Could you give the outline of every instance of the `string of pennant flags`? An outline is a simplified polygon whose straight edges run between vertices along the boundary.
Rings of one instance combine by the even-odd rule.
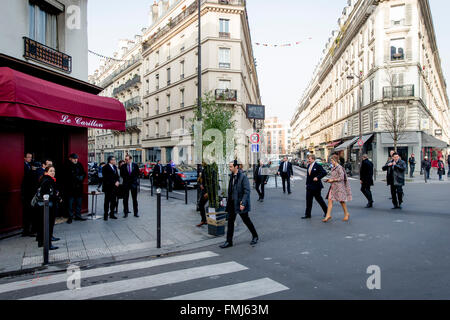
[[[256,47],[257,46],[270,47],[274,48],[285,47],[292,47],[297,46],[302,44],[308,40],[312,40],[314,38],[310,37],[305,40],[288,43],[280,44],[274,44],[255,42]]]
[[[119,62],[127,61],[129,60],[124,60],[113,58],[106,56],[103,55],[98,53],[91,50],[88,50],[88,52],[94,55],[104,59],[111,60]]]

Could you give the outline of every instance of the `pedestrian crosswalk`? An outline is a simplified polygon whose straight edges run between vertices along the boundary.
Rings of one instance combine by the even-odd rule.
[[[189,287],[189,281],[204,279],[210,288],[209,281],[214,285],[216,282],[212,280],[225,275],[229,275],[249,270],[246,266],[234,261],[219,262],[220,255],[210,251],[160,258],[146,261],[129,263],[80,271],[80,279],[85,280],[91,278],[114,279],[114,275],[125,273],[131,275],[129,279],[87,285],[75,290],[67,289],[65,284],[68,280],[68,274],[59,274],[38,278],[13,282],[0,285],[0,299],[36,300],[83,300],[101,298],[117,295],[124,295],[138,291],[142,294],[149,292],[149,298],[173,300],[223,300],[232,297],[236,300],[243,300],[255,298],[287,290],[289,288],[271,279],[265,277],[248,281],[243,281],[233,284],[219,285],[211,289],[189,292],[180,296],[175,293],[172,297],[155,297],[152,293],[155,288],[170,288],[174,286]],[[184,263],[192,263],[196,265],[183,266]],[[161,271],[165,268],[174,269],[170,271]],[[140,275],[133,278],[133,274]]]

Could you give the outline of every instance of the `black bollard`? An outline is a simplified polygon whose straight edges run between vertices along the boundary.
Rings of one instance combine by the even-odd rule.
[[[44,226],[44,233],[43,237],[44,237],[43,255],[44,265],[48,265],[49,261],[49,247],[50,243],[49,234],[49,195],[45,195],[43,196],[44,200],[44,222],[43,220]]]
[[[277,190],[277,174],[275,174],[275,184]]]
[[[166,184],[166,199],[169,200],[169,180],[167,177]]]
[[[153,198],[153,193],[154,181],[152,176],[149,177],[149,178],[151,186],[151,195]]]
[[[188,202],[188,193],[187,184],[185,181],[184,185],[185,189],[185,203],[187,206]]]
[[[161,189],[158,188],[157,191],[157,247],[158,249],[161,248]]]

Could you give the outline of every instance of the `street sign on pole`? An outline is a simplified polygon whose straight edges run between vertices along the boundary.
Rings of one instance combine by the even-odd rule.
[[[363,148],[361,147],[364,145],[364,141],[361,139],[359,139],[357,143],[359,147]]]
[[[261,120],[265,120],[265,106],[261,105],[256,105],[248,104],[246,105],[247,109],[247,118],[250,119]]]
[[[253,154],[254,153],[259,153],[259,144],[252,144],[251,149]]]
[[[250,136],[250,140],[252,144],[259,144],[260,140],[260,135],[258,133],[254,133]]]

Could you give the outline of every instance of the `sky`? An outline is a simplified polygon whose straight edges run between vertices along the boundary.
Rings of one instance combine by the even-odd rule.
[[[283,121],[290,121],[293,115],[304,90],[308,84],[332,31],[337,29],[337,21],[348,0],[246,0],[251,34],[253,44],[260,43],[280,44],[301,41],[299,46],[280,48],[272,48],[253,45],[255,55],[262,102],[266,107],[266,117],[276,116]],[[88,25],[89,49],[107,56],[111,56],[118,49],[118,39],[133,39],[135,34],[140,34],[142,28],[148,26],[148,13],[153,0],[88,0]],[[445,79],[450,79],[450,37],[448,33],[450,22],[447,15],[450,10],[450,0],[429,0],[431,8],[444,75]],[[89,54],[89,75],[100,65],[100,58]]]

